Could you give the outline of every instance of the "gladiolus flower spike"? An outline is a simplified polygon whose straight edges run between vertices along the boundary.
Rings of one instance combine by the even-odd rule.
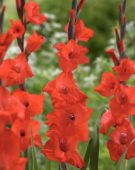
[[[135,87],[130,87],[132,86],[127,85],[127,82],[132,75],[135,74],[135,64],[133,60],[129,59],[129,58],[126,54],[124,40],[125,35],[126,19],[125,13],[126,7],[126,0],[124,0],[122,4],[120,5],[119,10],[119,19],[120,29],[117,28],[115,29],[116,43],[119,54],[119,58],[115,53],[115,49],[111,49],[107,50],[107,53],[111,56],[112,60],[114,63],[113,71],[109,72],[103,73],[102,77],[101,82],[95,89],[100,95],[107,97],[111,97],[109,104],[109,108],[103,115],[101,121],[100,129],[100,133],[105,134],[109,134],[110,139],[109,139],[107,143],[107,147],[109,151],[111,159],[114,161],[119,161],[122,155],[126,152],[125,159],[129,159],[134,157],[135,155],[135,142],[133,142],[135,137],[135,130],[132,124],[132,122],[130,118],[135,115]],[[109,129],[113,129],[110,133]]]
[[[35,115],[43,113],[44,98],[44,94],[32,94],[28,92],[25,86],[25,80],[32,77],[33,75],[31,67],[28,62],[31,53],[37,51],[45,40],[42,36],[38,34],[34,31],[32,35],[25,39],[25,34],[27,30],[26,24],[29,24],[25,21],[29,21],[30,24],[34,21],[39,24],[45,22],[45,15],[44,17],[37,11],[38,16],[32,15],[30,19],[26,18],[28,15],[28,8],[25,7],[27,6],[29,7],[29,9],[33,8],[33,2],[36,9],[39,9],[39,4],[35,3],[30,0],[25,4],[25,0],[16,0],[16,4],[18,17],[18,20],[11,19],[11,25],[7,32],[3,33],[3,19],[5,10],[5,6],[3,6],[0,12],[0,170],[26,170],[26,165],[29,160],[27,153],[34,143],[35,147],[41,148],[42,144],[41,140],[41,136],[39,135],[40,123],[39,121],[35,120]],[[5,59],[7,51],[11,44],[15,40],[17,40],[20,51],[17,56],[11,58]],[[7,87],[11,87],[14,86],[13,91],[9,91]],[[23,45],[26,39],[26,47]],[[24,8],[27,9],[25,12]]]
[[[86,103],[87,97],[77,86],[73,74],[73,70],[77,69],[78,65],[88,63],[90,59],[85,55],[88,53],[88,49],[79,44],[80,40],[85,42],[92,38],[94,34],[93,30],[86,27],[81,19],[78,18],[78,10],[82,9],[84,1],[81,0],[80,3],[77,3],[77,0],[72,0],[72,7],[70,11],[70,17],[69,22],[66,26],[66,30],[68,37],[67,43],[62,43],[64,42],[59,43],[54,46],[57,50],[57,53],[59,61],[59,65],[62,71],[58,77],[54,80],[50,82],[44,87],[43,91],[48,93],[51,97],[52,104],[55,111],[48,113],[46,123],[49,127],[47,134],[49,139],[47,143],[46,143],[42,152],[48,159],[56,161],[61,163],[61,167],[65,167],[63,168],[66,169],[66,162],[80,169],[84,168],[85,164],[83,159],[79,153],[77,149],[79,143],[84,141],[88,141],[88,123],[92,110],[91,108],[87,108]]]

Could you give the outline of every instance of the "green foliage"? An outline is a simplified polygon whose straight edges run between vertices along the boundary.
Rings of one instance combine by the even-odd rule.
[[[110,1],[102,0],[97,0],[91,1],[93,0],[87,0],[82,12],[81,15],[87,26],[93,28],[95,32],[95,35],[93,39],[91,39],[87,45],[91,52],[89,57],[93,60],[100,55],[104,53],[104,49],[107,45],[110,38],[113,34],[113,29],[117,22],[118,14],[118,6],[121,1],[119,0],[108,0]],[[66,4],[65,1],[61,0],[53,1],[55,0],[40,0],[42,8],[42,10],[56,15],[57,20],[56,21],[62,25],[61,30],[61,31],[65,31],[63,29],[65,25],[68,21],[69,11],[71,5],[70,4],[71,1],[67,0]],[[129,0],[128,2],[127,17],[129,21],[135,19],[135,17],[132,12],[133,11],[135,10],[135,4],[133,1]]]
[[[35,149],[33,137],[32,132],[31,133],[31,138],[32,146],[31,150],[32,154],[32,170],[39,170],[38,161],[37,163],[36,149]]]

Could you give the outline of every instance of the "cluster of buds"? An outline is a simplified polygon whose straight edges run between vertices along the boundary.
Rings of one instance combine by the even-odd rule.
[[[44,98],[44,94],[32,94],[27,91],[25,85],[25,80],[32,77],[33,75],[31,67],[28,62],[29,60],[29,55],[33,52],[37,51],[45,40],[42,36],[37,34],[35,30],[30,37],[25,38],[25,34],[27,29],[27,24],[41,24],[46,21],[46,17],[40,13],[39,9],[39,5],[31,0],[29,0],[26,4],[25,0],[16,0],[16,5],[18,16],[18,20],[10,20],[11,25],[7,32],[3,32],[3,21],[5,9],[7,9],[3,5],[0,12],[0,153],[0,169],[9,170],[24,170],[27,162],[27,157],[22,157],[23,153],[27,151],[32,145],[32,141],[37,147],[41,147],[42,144],[40,134],[39,136],[40,122],[35,120],[35,116],[43,112]],[[17,40],[18,47],[20,48],[20,53],[16,56],[11,58],[5,59],[6,53],[11,44],[15,40]],[[26,38],[26,43],[24,42]]]
[[[126,0],[124,0],[122,4],[120,5],[119,10],[119,21],[120,29],[115,28],[116,41],[119,57],[116,54],[114,48],[107,50],[107,55],[108,53],[111,57],[114,63],[113,72],[107,72],[103,73],[103,74],[100,85],[97,86],[95,90],[103,96],[111,98],[110,99],[109,106],[109,110],[106,111],[103,115],[101,120],[101,124],[100,133],[104,134],[108,133],[110,138],[107,144],[111,158],[114,161],[118,161],[123,154],[125,153],[125,159],[129,159],[135,156],[135,144],[134,140],[135,136],[135,130],[132,123],[131,118],[131,117],[135,115],[135,87],[133,87],[127,84],[130,77],[134,74],[135,74],[135,62],[128,58],[125,51],[124,39],[126,27],[126,18],[125,14],[126,6]]]
[[[68,163],[79,168],[84,168],[84,162],[77,149],[79,143],[83,142],[88,140],[88,123],[92,110],[91,108],[87,108],[86,105],[87,96],[80,90],[76,84],[75,80],[73,76],[73,72],[79,64],[84,64],[89,62],[89,60],[86,56],[88,49],[79,44],[82,42],[87,42],[91,38],[92,38],[94,34],[93,30],[86,27],[81,19],[79,19],[79,14],[84,4],[85,0],[76,1],[78,0],[72,0],[72,8],[70,11],[70,16],[69,23],[66,25],[65,30],[68,35],[68,39],[67,43],[62,43],[64,42],[59,43],[54,46],[58,52],[59,66],[61,67],[62,71],[58,77],[54,80],[48,83],[42,91],[49,93],[51,97],[52,104],[54,109],[52,112],[47,115],[47,119],[46,124],[50,127],[46,135],[50,138],[45,145],[42,152],[48,159],[63,163]]]

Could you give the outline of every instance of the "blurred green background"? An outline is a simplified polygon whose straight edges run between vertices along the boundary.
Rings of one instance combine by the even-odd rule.
[[[94,29],[95,33],[94,38],[84,45],[90,49],[90,53],[88,55],[91,60],[90,64],[81,66],[77,67],[79,68],[74,73],[79,86],[83,92],[87,94],[89,98],[87,104],[88,106],[93,108],[93,114],[89,124],[90,131],[92,131],[96,120],[108,107],[107,103],[108,100],[95,93],[94,89],[100,81],[102,73],[106,71],[110,71],[113,64],[110,59],[105,53],[105,49],[115,46],[115,42],[113,30],[118,24],[118,6],[122,0],[87,0],[82,12],[80,16],[84,21],[87,26]],[[31,55],[29,61],[32,67],[36,76],[26,82],[27,89],[31,92],[40,93],[42,89],[48,81],[53,80],[61,71],[59,67],[55,49],[53,49],[53,45],[58,42],[62,41],[66,42],[66,35],[64,31],[64,27],[68,21],[69,10],[71,5],[71,0],[38,0],[43,14],[44,12],[48,19],[44,25],[40,26],[29,26],[27,31],[26,37],[31,34],[32,30],[36,30],[40,33],[46,37],[46,42],[38,52]],[[132,58],[135,58],[135,17],[134,13],[135,9],[135,0],[128,0],[127,13],[127,33],[125,41],[126,43],[127,54]],[[109,154],[106,145],[107,137],[100,135],[100,151],[99,170],[116,170],[116,164],[110,160]],[[6,31],[10,25],[8,21],[12,18],[17,19],[17,16],[15,8],[15,0],[3,0],[7,7],[5,18],[4,30]],[[49,95],[46,95],[44,114],[37,117],[42,122],[41,133],[44,142],[47,140],[44,133],[48,130],[45,124],[44,126],[45,114],[51,111],[52,107],[50,101]],[[15,56],[19,51],[15,42],[8,51],[7,57]],[[39,161],[41,170],[45,170],[44,157],[40,154],[38,154]],[[128,161],[128,170],[135,170],[135,159],[131,159],[133,160]],[[87,144],[80,144],[79,149],[82,155],[84,155]],[[58,163],[51,162],[52,169],[58,169]],[[129,83],[135,85],[135,78],[133,77]],[[77,168],[70,167],[71,170],[75,170]]]

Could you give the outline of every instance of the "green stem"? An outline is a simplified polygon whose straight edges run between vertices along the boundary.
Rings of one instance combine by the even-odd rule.
[[[51,160],[50,162],[47,158],[45,161],[45,170],[51,170]]]
[[[32,149],[31,147],[32,151],[32,170],[39,170],[38,162],[37,161],[36,152],[35,148],[33,135],[32,128],[31,129],[31,137]]]
[[[3,23],[5,10],[5,6],[3,6],[3,0],[1,0],[0,3],[0,33],[4,32],[3,31]]]
[[[127,148],[124,153],[122,155],[117,163],[116,170],[126,170],[127,166],[126,164],[127,164],[126,160],[127,161],[125,158],[127,152]]]
[[[91,138],[90,153],[90,160],[89,169],[92,170],[98,170],[98,166],[99,156],[99,124],[98,126],[99,122],[97,121],[94,132],[93,133],[92,140]]]
[[[74,30],[74,23],[72,19],[72,17],[70,17],[68,29],[68,40],[75,39]],[[77,11],[77,0],[72,0],[72,9],[76,11]]]
[[[128,160],[126,160],[125,166],[125,170],[128,170]]]
[[[61,163],[60,166],[59,170],[68,170],[68,168],[66,164],[67,163]]]

